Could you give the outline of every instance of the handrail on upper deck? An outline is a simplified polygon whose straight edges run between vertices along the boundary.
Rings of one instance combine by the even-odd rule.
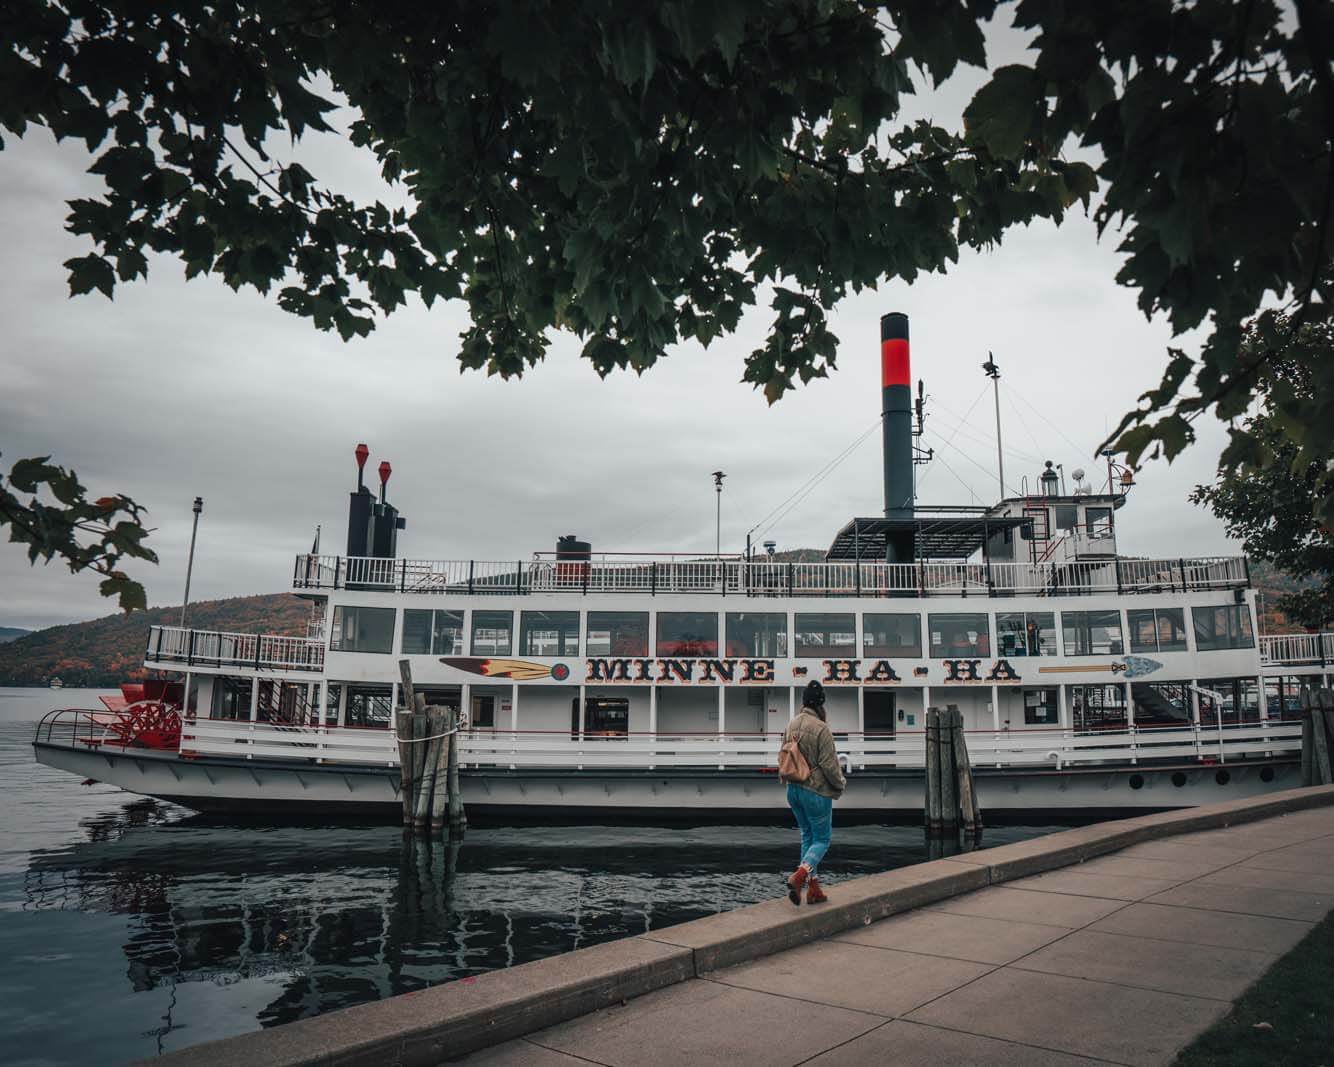
[[[637,556],[628,558],[550,559],[544,553],[528,561],[423,560],[302,554],[295,558],[293,588],[471,595],[523,595],[553,593],[708,594],[731,596],[824,596],[892,597],[1120,594],[1232,590],[1251,586],[1245,557],[1145,559],[1121,558],[1038,563],[872,562],[780,562],[764,559]]]

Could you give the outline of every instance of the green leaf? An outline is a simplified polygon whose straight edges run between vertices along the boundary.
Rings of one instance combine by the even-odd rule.
[[[1035,114],[1042,101],[1042,84],[1036,70],[1020,65],[1007,65],[996,70],[990,81],[977,91],[964,113],[965,130],[970,141],[984,146],[994,155],[1001,158],[1016,159],[1023,155],[1028,138],[1033,130]]]
[[[112,299],[115,282],[115,275],[111,264],[100,256],[92,254],[66,260],[64,265],[69,271],[68,281],[71,297],[90,292],[95,289],[102,292],[108,299]]]

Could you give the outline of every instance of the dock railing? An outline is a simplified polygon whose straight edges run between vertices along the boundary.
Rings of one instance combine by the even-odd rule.
[[[753,596],[859,596],[866,597],[1062,595],[1104,593],[1148,593],[1223,590],[1249,587],[1249,575],[1244,557],[1085,560],[1045,563],[980,563],[786,562],[736,557],[705,558],[673,555],[614,556],[597,554],[586,560],[566,560],[539,554],[531,560],[501,561],[435,560],[297,555],[292,582],[295,589],[342,589],[429,594],[478,595],[522,595],[556,593],[681,594],[685,593]]]
[[[324,664],[324,640],[280,635],[250,634],[187,629],[164,626],[151,626],[144,658],[146,663],[173,669],[188,668],[192,666],[234,667],[257,671],[322,671]]]

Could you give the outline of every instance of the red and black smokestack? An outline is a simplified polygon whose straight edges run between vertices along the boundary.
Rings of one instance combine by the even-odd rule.
[[[912,404],[908,316],[895,312],[881,316],[881,359],[882,381],[884,508],[886,519],[912,519],[914,514],[914,473],[912,435]],[[887,562],[912,563],[915,557],[915,537],[911,530],[891,533],[887,541]]]

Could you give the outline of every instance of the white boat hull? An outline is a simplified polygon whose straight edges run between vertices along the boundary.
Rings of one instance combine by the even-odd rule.
[[[279,821],[296,818],[369,818],[396,821],[400,812],[398,768],[201,757],[186,760],[175,754],[79,748],[39,742],[34,745],[39,763],[204,812],[245,814]],[[734,822],[787,820],[785,793],[773,774],[752,769],[630,770],[498,769],[463,770],[464,799],[471,819],[517,823],[567,821],[595,824],[617,822]],[[976,786],[984,818],[989,823],[1105,818],[1253,796],[1299,785],[1299,767],[1292,757],[1213,764],[1116,765],[1067,769],[975,768]],[[846,794],[835,804],[842,821],[916,821],[922,818],[923,770],[887,768],[851,774]]]

